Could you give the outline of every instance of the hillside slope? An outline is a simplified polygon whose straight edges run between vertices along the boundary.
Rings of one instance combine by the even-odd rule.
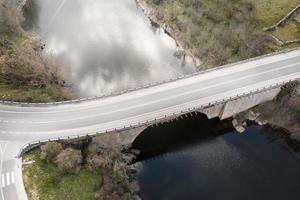
[[[149,17],[160,24],[166,24],[172,31],[176,39],[185,44],[185,48],[189,49],[204,62],[204,68],[211,68],[220,65],[233,62],[287,48],[299,47],[299,43],[278,46],[274,40],[273,35],[282,40],[286,39],[295,40],[300,39],[300,20],[300,14],[283,26],[274,31],[266,32],[263,29],[274,24],[297,6],[300,2],[299,0],[280,1],[276,0],[225,0],[223,1],[217,0],[141,0],[149,6],[146,11]],[[254,109],[255,113],[259,113],[261,119],[269,121],[269,123],[282,127],[293,133],[292,136],[300,141],[300,85],[293,83],[283,87],[281,93],[274,101],[263,104]],[[290,27],[294,27],[292,32]]]
[[[58,63],[54,58],[41,56],[43,47],[41,44],[33,39],[20,27],[19,22],[22,18],[16,8],[12,5],[5,5],[2,0],[0,3],[0,79],[0,100],[24,101],[29,102],[41,102],[58,101],[70,99],[70,93],[66,87],[63,77],[59,69]]]

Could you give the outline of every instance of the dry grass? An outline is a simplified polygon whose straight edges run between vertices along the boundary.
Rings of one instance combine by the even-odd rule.
[[[294,17],[296,18],[294,18],[296,22],[300,23],[300,12],[299,14]]]
[[[267,27],[272,25],[279,21],[281,19],[289,12],[299,4],[300,2],[299,0],[251,0],[254,5],[256,9],[256,16],[257,18],[263,26]]]
[[[177,39],[186,45],[188,49],[191,49],[195,56],[199,57],[204,64],[206,68],[212,67],[260,55],[266,52],[271,39],[264,34],[255,16],[253,5],[247,0],[240,1],[232,0],[211,0],[197,1],[175,0],[146,0],[147,3],[153,7],[156,12],[155,16],[160,21],[169,25],[173,30]]]
[[[281,40],[285,42],[286,41],[298,39],[300,39],[300,26],[299,24],[294,22],[289,22],[291,23],[286,24],[273,32],[274,36],[275,36]]]
[[[67,88],[65,88],[62,74],[59,69],[58,64],[54,58],[45,58],[40,55],[39,44],[23,31],[18,22],[17,18],[21,18],[16,10],[15,6],[4,6],[0,3],[0,100],[24,101],[29,102],[41,102],[58,101],[70,99],[71,95]]]

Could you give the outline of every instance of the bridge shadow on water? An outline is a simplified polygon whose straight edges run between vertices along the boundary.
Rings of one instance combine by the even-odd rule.
[[[166,199],[179,200],[186,199],[191,200],[208,199],[221,200],[252,200],[257,199],[261,200],[265,199],[280,200],[284,199],[293,200],[298,200],[300,193],[300,173],[299,169],[300,165],[300,161],[296,153],[291,150],[286,144],[283,138],[272,129],[261,126],[249,124],[244,134],[237,134],[231,124],[231,119],[221,121],[217,119],[208,120],[205,115],[199,114],[196,116],[184,118],[174,122],[162,124],[158,126],[148,128],[137,137],[133,144],[133,148],[141,150],[141,153],[137,159],[141,165],[141,170],[138,174],[138,180],[140,188],[139,194],[143,200],[162,200]]]
[[[166,122],[162,124],[155,126],[149,127],[142,132],[135,140],[131,148],[140,150],[141,152],[135,161],[139,161],[148,159],[155,156],[163,154],[167,152],[171,152],[187,146],[188,145],[198,144],[202,142],[205,142],[218,136],[234,131],[234,127],[232,126],[231,119],[223,120],[222,121],[217,118],[212,119],[208,119],[205,114],[199,113],[196,115],[180,118],[171,122]]]

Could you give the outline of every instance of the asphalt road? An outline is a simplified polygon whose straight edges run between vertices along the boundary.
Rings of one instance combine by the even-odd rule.
[[[16,105],[0,104],[0,135],[1,155],[0,179],[1,192],[0,199],[10,199],[8,200],[26,199],[21,176],[20,160],[14,158],[23,144],[33,141],[75,135],[81,135],[89,133],[103,132],[117,128],[127,127],[167,116],[171,116],[175,113],[177,113],[205,105],[212,102],[219,101],[245,93],[283,82],[300,78],[300,49],[289,52],[261,58],[254,60],[235,64],[227,67],[186,78],[118,95],[75,103],[55,105]]]
[[[22,139],[30,139],[35,140],[65,136],[98,132],[103,132],[117,128],[136,124],[165,116],[170,116],[175,113],[217,101],[274,84],[300,77],[300,50],[291,52],[236,65],[184,79],[159,85],[152,87],[114,96],[78,103],[53,106],[20,106],[0,105],[0,131],[3,138],[7,140]]]

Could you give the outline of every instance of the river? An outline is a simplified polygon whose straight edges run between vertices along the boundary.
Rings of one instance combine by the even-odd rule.
[[[175,57],[176,47],[176,42],[161,29],[154,28],[148,19],[139,8],[134,0],[28,0],[27,4],[24,10],[26,21],[22,24],[34,31],[46,46],[45,53],[52,54],[59,58],[64,70],[78,95],[82,97],[91,96],[98,96],[137,87],[178,77],[190,73],[195,72],[195,68],[191,58],[184,59]]]
[[[196,200],[200,199],[207,200],[232,200],[236,199],[251,200],[263,199],[282,200],[298,200],[300,196],[300,159],[287,146],[280,138],[269,138],[273,131],[256,125],[249,126],[244,134],[239,134],[235,132],[229,121],[207,120],[202,114],[171,123],[147,129],[135,140],[133,147],[141,150],[141,154],[136,160],[142,164],[142,169],[138,176],[141,197],[146,200]],[[190,58],[175,58],[176,42],[160,29],[154,28],[133,0],[28,0],[27,5],[24,10],[26,19],[22,26],[33,31],[46,45],[45,53],[55,55],[61,63],[74,89],[80,97],[97,96],[169,79],[195,72],[195,68]]]
[[[272,129],[255,125],[249,126],[243,134],[235,132],[232,127],[228,126],[226,121],[221,122],[217,120],[207,120],[204,116],[200,115],[199,116],[177,121],[173,123],[145,130],[134,143],[134,147],[142,151],[139,159],[142,165],[142,169],[138,176],[140,187],[140,194],[143,200],[181,200],[185,199],[192,200],[281,200],[298,200],[300,196],[300,163],[299,154],[297,154],[287,146],[286,142],[276,135]]]

